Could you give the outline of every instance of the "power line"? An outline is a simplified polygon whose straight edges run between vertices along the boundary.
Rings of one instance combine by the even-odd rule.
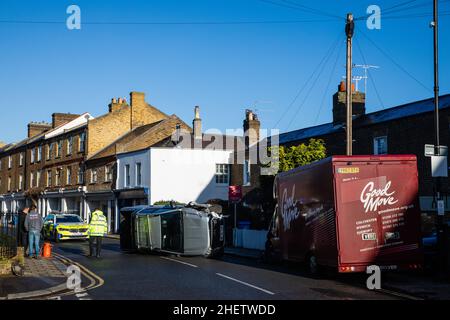
[[[281,0],[284,2],[278,2],[271,0],[256,0],[258,1],[270,4],[281,7],[283,7],[300,11],[313,14],[331,17],[341,19],[343,18],[329,13],[327,13],[323,11],[298,4],[298,3],[286,0]]]
[[[421,86],[427,90],[429,93],[430,89],[427,86],[415,77],[397,62],[386,52],[382,49],[364,33],[361,29],[362,28],[358,28],[358,30],[371,44],[385,56],[402,71]]]
[[[342,48],[345,42],[343,41],[342,41],[340,46],[339,46],[337,55],[331,72],[330,75],[328,82],[326,86],[326,91],[324,92],[328,92],[329,88],[331,84],[332,79],[334,75],[335,70],[338,62],[342,54]],[[314,125],[316,125],[320,116],[325,100],[326,94],[324,94],[322,98],[322,100],[315,119]]]
[[[281,121],[285,116],[297,100],[300,95],[306,88],[306,87],[319,69],[322,64],[326,58],[330,50],[332,49],[334,42],[333,43],[328,49],[323,57],[313,71],[301,88],[298,90],[295,96],[291,102],[282,114],[274,126],[276,128]],[[341,35],[339,35],[336,41],[339,40],[340,36]]]
[[[306,10],[310,10],[311,13],[336,18],[340,20],[343,19],[342,17],[331,13],[329,13],[319,9],[315,9],[298,3],[294,1],[288,0],[280,0],[284,2],[284,3],[288,3],[294,6],[306,9]]]
[[[417,1],[418,0],[408,0],[410,1],[403,2],[399,4],[389,7],[385,9],[381,8],[382,9],[381,13],[383,19],[389,18],[389,14],[396,13],[402,11],[407,11],[413,9],[422,7],[430,5],[429,2],[424,2],[411,6],[405,8],[401,8],[407,4],[411,4]],[[371,14],[367,14],[354,19],[357,20],[363,20],[368,18]],[[441,0],[440,3],[445,3],[450,2],[450,0]]]
[[[340,34],[339,36],[335,42],[333,43],[331,51],[329,52],[328,53],[324,62],[322,65],[321,69],[312,83],[310,88],[300,105],[298,106],[297,110],[294,115],[291,119],[287,127],[287,131],[289,129],[291,125],[294,121],[302,108],[309,97],[310,93],[311,94],[312,90],[320,77],[324,69],[326,64],[327,64],[338,44],[341,37]]]
[[[112,22],[102,21],[96,22],[92,21],[82,22],[83,25],[234,25],[257,24],[291,24],[304,23],[325,22],[336,21],[331,19],[323,19],[319,20],[289,20],[267,21],[269,20],[261,21],[217,21],[179,22]],[[0,20],[1,25],[2,24],[66,24],[66,21],[50,21],[28,20]]]
[[[378,90],[372,77],[369,69],[367,69],[367,73],[370,80],[374,89],[378,100],[381,105],[383,110],[385,109],[385,106],[382,100]],[[365,65],[367,65],[367,60],[366,62],[365,56],[361,47],[358,41],[355,41],[356,45],[361,56]],[[367,90],[365,87],[365,89],[367,95]],[[367,99],[367,96],[366,97]]]

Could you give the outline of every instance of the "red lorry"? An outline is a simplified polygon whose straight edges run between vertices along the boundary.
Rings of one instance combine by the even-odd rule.
[[[268,235],[265,252],[272,257],[275,255],[287,260],[306,262],[310,272],[315,273],[320,266],[332,267],[339,272],[365,272],[368,265],[378,265],[382,269],[416,269],[421,268],[423,257],[421,248],[420,213],[418,198],[418,177],[416,155],[386,155],[382,156],[335,156],[279,174],[275,177],[274,196],[277,200],[277,205]]]

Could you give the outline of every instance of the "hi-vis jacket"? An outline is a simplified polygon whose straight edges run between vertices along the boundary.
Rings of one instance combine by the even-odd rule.
[[[91,222],[90,220],[89,227],[89,235],[92,236],[105,236],[107,233],[107,220],[105,216],[102,211],[97,210],[92,213]]]

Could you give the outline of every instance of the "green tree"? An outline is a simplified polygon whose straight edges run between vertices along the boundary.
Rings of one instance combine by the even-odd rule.
[[[281,146],[278,147],[279,166],[279,172],[287,171],[300,166],[306,165],[326,157],[326,149],[324,141],[321,139],[310,139],[308,144],[303,143],[297,146],[293,146],[289,147]]]

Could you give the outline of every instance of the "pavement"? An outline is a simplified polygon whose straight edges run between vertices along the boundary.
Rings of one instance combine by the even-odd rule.
[[[0,277],[0,299],[6,299],[10,300],[15,299],[29,299],[43,296],[55,293],[66,289],[67,278],[65,272],[67,267],[61,262],[54,258],[45,258],[35,259],[25,258],[25,267],[23,276],[16,276],[12,275]]]

